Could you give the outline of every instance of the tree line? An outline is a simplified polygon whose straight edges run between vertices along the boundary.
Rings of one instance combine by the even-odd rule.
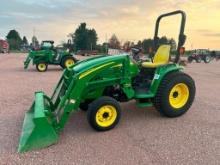
[[[108,47],[109,48],[116,49],[125,49],[123,50],[128,51],[133,47],[137,47],[142,49],[144,53],[148,53],[152,50],[153,44],[153,39],[145,39],[141,41],[141,40],[136,43],[129,41],[127,41],[123,43],[121,43],[117,36],[114,34],[111,36],[107,43],[106,42],[102,44],[97,44],[98,38],[97,34],[95,29],[90,29],[86,27],[86,23],[81,23],[74,33],[70,33],[69,36],[71,38],[71,42],[72,44],[65,45],[71,48],[75,51],[84,50],[97,50],[100,52],[107,52]],[[165,36],[159,38],[159,45],[164,44],[170,44],[172,50],[176,50],[177,45],[175,40],[171,37],[170,39]]]
[[[133,47],[137,47],[142,49],[144,53],[148,53],[152,50],[153,44],[153,39],[150,38],[146,39],[137,41],[139,42],[126,41],[123,43],[121,43],[117,36],[113,34],[108,41],[102,44],[98,44],[97,42],[98,40],[98,36],[96,31],[93,27],[92,29],[88,28],[86,23],[81,23],[76,30],[68,35],[68,41],[63,43],[63,46],[70,49],[72,51],[76,52],[80,50],[96,50],[101,53],[106,52],[108,48],[117,49],[125,49],[123,50],[128,51]],[[30,47],[39,47],[39,42],[36,36],[33,36],[30,45],[25,35],[21,39],[19,32],[15,30],[10,30],[6,37],[7,40],[10,46],[11,51],[12,50],[19,50]],[[177,45],[175,40],[171,38],[170,39],[165,36],[159,38],[159,44],[170,44],[172,48],[172,50],[175,50]]]
[[[111,38],[109,40],[108,44],[109,48],[118,49],[122,49],[126,51],[130,51],[131,48],[134,47],[142,49],[144,53],[150,53],[152,50],[154,42],[154,40],[150,38],[149,39],[139,40],[136,44],[135,42],[127,41],[123,43],[122,44],[114,33]],[[176,41],[172,38],[170,39],[165,36],[159,38],[159,45],[166,44],[170,44],[171,46],[171,50],[174,51],[176,50],[177,46]]]

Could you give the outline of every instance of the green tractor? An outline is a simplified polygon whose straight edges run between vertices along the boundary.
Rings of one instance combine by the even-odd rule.
[[[132,56],[128,55],[118,55],[112,56],[106,55],[98,57],[90,58],[86,60],[78,62],[65,70],[56,87],[51,97],[48,97],[44,92],[40,91],[35,93],[35,100],[32,104],[30,110],[26,112],[19,144],[18,152],[22,152],[45,147],[58,142],[58,135],[65,125],[72,113],[78,111],[79,109],[87,111],[87,119],[92,128],[98,131],[106,131],[115,127],[119,122],[121,115],[121,111],[120,102],[127,102],[131,100],[136,100],[137,107],[149,107],[153,106],[163,115],[171,118],[180,116],[187,112],[194,100],[196,90],[194,80],[188,75],[182,72],[183,67],[178,64],[180,57],[180,53],[177,53],[173,62],[169,61],[170,57],[170,45],[158,45],[158,33],[160,20],[165,17],[180,14],[182,18],[178,46],[178,52],[184,44],[186,37],[184,34],[185,23],[186,17],[184,11],[176,11],[162,15],[157,19],[154,41],[154,48],[156,52],[151,62],[136,62]]]
[[[28,55],[25,61],[24,62],[24,69],[27,69],[32,59],[33,61],[33,65],[36,65],[36,69],[40,72],[44,72],[47,70],[48,64],[53,65],[59,65],[63,68],[65,68],[69,67],[77,62],[77,61],[73,56],[72,54],[67,51],[58,49],[55,49],[53,43],[54,45],[54,41],[42,41],[41,46],[39,50],[31,50]]]

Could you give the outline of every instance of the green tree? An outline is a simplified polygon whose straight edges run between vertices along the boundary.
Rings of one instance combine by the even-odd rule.
[[[162,36],[159,40],[159,45],[168,44],[169,42],[167,37],[166,36]]]
[[[90,29],[92,30],[88,30],[88,44],[90,45],[87,45],[91,47],[90,48],[92,51],[95,47],[96,49],[97,41],[98,39],[97,34],[95,30],[96,29]]]
[[[22,42],[22,40],[19,34],[16,30],[10,30],[6,37],[8,42],[10,46],[10,50],[19,50],[21,46]]]
[[[152,50],[153,44],[153,40],[151,39],[144,39],[142,43],[142,48],[145,54],[146,53],[150,53],[151,48]]]
[[[26,46],[29,44],[27,39],[25,35],[22,40],[22,44]]]
[[[109,40],[109,48],[116,49],[120,49],[121,47],[121,46],[120,42],[115,34],[113,34],[111,38]]]
[[[137,47],[142,48],[142,41],[140,39],[137,43]]]
[[[79,50],[90,50],[96,48],[98,38],[95,29],[89,29],[86,27],[86,23],[81,23],[77,29],[75,30],[74,34],[72,34],[73,39],[73,43],[76,51]]]
[[[102,44],[98,44],[96,48],[97,49],[99,53],[107,53],[108,51],[108,43],[104,43]]]
[[[123,46],[123,48],[125,51],[129,51],[131,48],[131,42],[130,41],[126,41]]]

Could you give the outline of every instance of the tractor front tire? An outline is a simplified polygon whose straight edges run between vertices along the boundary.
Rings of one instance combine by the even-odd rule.
[[[42,62],[43,63],[40,63],[36,64],[36,69],[40,72],[45,72],[47,69],[48,65],[47,64]]]
[[[61,67],[63,68],[67,68],[75,64],[76,60],[71,56],[66,56],[65,58],[64,56],[61,62]]]
[[[193,58],[189,56],[188,59],[188,63],[192,63],[193,59]]]
[[[194,80],[188,75],[184,73],[180,72],[175,72],[167,75],[162,81],[160,85],[157,93],[156,96],[153,101],[156,109],[163,115],[169,117],[177,117],[182,115],[188,111],[188,110],[191,106],[194,100],[196,90]]]
[[[202,58],[199,56],[196,57],[196,62],[199,63],[203,62],[202,61]]]
[[[111,129],[115,127],[118,123],[120,119],[121,115],[121,109],[119,103],[114,99],[110,97],[104,96],[92,102],[89,107],[87,114],[87,118],[89,123],[92,128],[98,131],[106,131]]]

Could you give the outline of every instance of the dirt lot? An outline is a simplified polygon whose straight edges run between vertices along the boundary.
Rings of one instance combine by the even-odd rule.
[[[63,71],[58,67],[50,67],[46,73],[38,73],[33,66],[25,72],[23,68],[23,62],[25,55],[18,54],[0,55],[0,151],[0,164],[66,164],[87,165],[105,164],[109,165],[116,164],[120,165],[127,164],[135,165],[140,164],[204,164],[215,165],[220,164],[220,62],[213,61],[209,64],[199,64],[193,63],[187,66],[186,71],[196,80],[197,92],[195,101],[190,111],[180,118],[170,119],[161,116],[152,108],[149,109],[145,108],[142,109],[136,108],[134,102],[122,104],[122,118],[120,124],[114,129],[110,131],[102,133],[98,133],[91,129],[87,122],[85,112],[80,111],[72,116],[62,133],[61,132],[59,143],[48,148],[23,154],[17,154],[16,151],[25,112],[29,109],[33,100],[34,92],[38,90],[44,90],[49,96]]]

